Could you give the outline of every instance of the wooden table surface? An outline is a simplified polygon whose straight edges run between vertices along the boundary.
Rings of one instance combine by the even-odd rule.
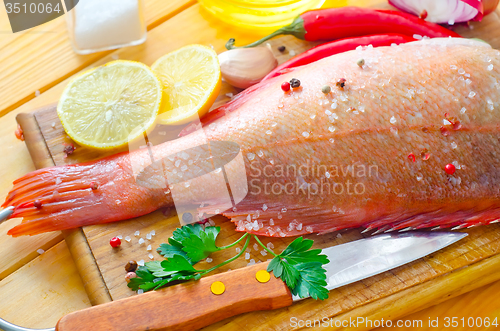
[[[252,32],[240,31],[219,21],[206,12],[193,0],[146,0],[146,18],[149,32],[146,44],[110,52],[104,52],[81,56],[72,51],[67,35],[65,21],[62,17],[25,32],[12,34],[2,0],[0,0],[0,89],[0,198],[2,202],[11,186],[12,181],[35,169],[24,143],[16,139],[14,133],[16,126],[15,116],[21,112],[30,112],[40,107],[57,101],[69,77],[86,68],[96,66],[116,58],[136,60],[149,64],[162,55],[186,44],[197,43],[214,46],[217,51],[221,52],[228,37],[236,37],[239,42],[246,43],[260,36]],[[13,323],[32,328],[53,327],[59,318],[70,312],[91,306],[61,233],[52,233],[30,237],[12,238],[6,235],[7,231],[20,221],[13,219],[0,224],[0,317]],[[424,326],[417,329],[445,330],[443,320],[447,317],[481,317],[500,318],[500,282],[496,282],[404,317],[405,321],[422,320]],[[428,325],[428,319],[440,319],[440,327],[431,329]],[[162,52],[152,51],[148,44],[163,43]],[[371,0],[350,0],[349,4],[371,4]],[[329,0],[325,6],[332,5],[336,0]],[[46,250],[43,254],[36,253],[38,249]],[[491,15],[500,15],[499,10]]]

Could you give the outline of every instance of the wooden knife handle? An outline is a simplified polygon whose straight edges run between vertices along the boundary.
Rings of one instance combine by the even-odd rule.
[[[292,305],[292,296],[284,282],[271,275],[269,282],[260,283],[256,278],[256,273],[260,270],[266,270],[268,263],[266,262],[224,273],[218,274],[166,288],[95,306],[68,314],[60,319],[56,326],[56,331],[121,330],[119,331],[168,330],[195,330],[232,316],[251,311],[262,310],[270,310]],[[225,287],[224,293],[217,295],[212,293],[211,286],[216,281],[222,282]]]

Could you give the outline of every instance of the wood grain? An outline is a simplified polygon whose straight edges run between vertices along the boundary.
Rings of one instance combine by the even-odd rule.
[[[50,101],[52,102],[56,100],[56,96],[59,94],[63,84],[60,84],[60,89],[52,89],[47,92],[49,93],[43,93],[41,97],[44,97],[44,95],[51,95],[51,97],[45,97],[44,99],[36,98],[34,103],[30,104],[29,106],[23,107],[26,110],[30,110],[34,109],[33,105],[38,104],[38,105],[43,104],[42,102],[51,100]],[[491,29],[497,24],[493,21],[487,21],[491,18],[487,17],[488,20],[485,19],[485,22],[481,23],[478,23],[475,29],[473,30],[468,30],[465,32],[470,33],[475,33],[473,32],[484,29],[486,29],[481,27],[485,26],[489,26],[490,31],[499,31],[495,29]],[[246,323],[246,319],[241,320],[237,319],[235,321],[231,320],[225,322],[234,327],[239,327],[240,323]],[[272,323],[276,320],[273,318],[266,317],[261,319],[261,321],[269,323]],[[498,42],[495,38],[495,34],[491,33],[491,39],[494,46],[498,47]],[[194,12],[190,12],[188,16],[187,14],[185,17],[190,16],[187,18],[200,20],[200,18],[195,16],[198,16],[196,15],[192,13]],[[189,35],[189,33],[185,35],[187,36],[180,35],[186,38],[186,43],[193,39],[197,39]],[[141,54],[137,57],[143,57],[147,59],[150,58],[145,54]],[[202,28],[207,28],[205,25],[205,22],[203,22],[199,24]],[[96,240],[98,239],[95,240],[96,247],[98,247],[101,243]],[[209,26],[208,29],[213,29],[215,28],[215,24],[211,25],[213,26]],[[97,226],[94,230],[96,233],[100,230],[98,228]],[[130,230],[133,230],[134,228],[133,224],[130,225]],[[248,314],[250,319],[251,318],[255,318],[252,314]],[[103,235],[102,238],[102,242],[106,242],[105,241],[104,237],[107,235]],[[146,229],[151,229],[148,224],[146,224]],[[174,44],[179,42],[176,37],[174,43]],[[114,229],[117,231],[114,233],[119,233],[120,229]],[[343,238],[336,238],[334,237],[330,239],[337,239],[341,240]],[[103,249],[102,253],[103,255],[107,253]],[[120,277],[117,278],[114,278],[118,280],[116,281],[121,281]],[[116,295],[120,295],[120,293],[116,291]],[[203,16],[203,14],[199,13],[198,17],[199,16]],[[142,228],[143,225],[139,223],[139,226]],[[498,15],[496,14],[495,13],[496,17],[498,20]],[[191,25],[194,20],[189,22]],[[198,22],[194,25],[198,26]],[[121,52],[120,52],[120,57],[123,53]],[[128,55],[127,52],[123,52],[126,54]],[[170,20],[166,22],[168,24]],[[489,25],[493,23],[493,26]],[[158,27],[162,27],[164,25],[162,25]],[[222,30],[225,27],[221,27]],[[222,32],[223,35],[226,32]],[[440,262],[437,262],[438,266]],[[162,217],[158,215],[157,217]],[[347,236],[345,235],[345,233],[343,237]],[[159,239],[158,237],[154,239]],[[140,254],[146,254],[144,253],[146,252],[142,253]],[[279,323],[276,325],[280,325]],[[145,250],[144,248],[141,249]],[[137,240],[137,238],[134,239]],[[363,294],[358,294],[361,295]]]
[[[90,303],[86,295],[76,268],[64,241],[62,241],[23,267],[0,282],[0,317],[12,323],[31,328],[44,328],[53,327],[61,317],[71,312],[89,307]]]
[[[2,122],[0,129],[0,140],[2,144],[2,158],[0,158],[0,197],[2,201],[12,186],[12,181],[35,169],[29,153],[24,144],[15,138],[14,134],[17,124],[15,118],[20,113],[30,113],[38,108],[56,103],[67,83],[68,79],[60,83],[51,80],[53,72],[58,70],[58,65],[66,65],[64,56],[74,56],[72,64],[76,63],[78,56],[68,48],[65,54],[59,47],[59,43],[65,44],[67,48],[64,21],[57,23],[57,19],[41,26],[19,34],[12,34],[4,11],[0,10],[0,31],[0,57],[9,60],[0,62],[2,66],[0,77],[17,64],[11,63],[17,59],[21,62],[26,56],[39,68],[29,73],[23,74],[12,73],[12,79],[32,85],[39,79],[49,82],[47,91],[41,90],[41,96],[35,97],[34,92],[39,86],[33,86],[29,88],[29,98],[18,101],[23,105],[3,116],[2,110],[10,98],[26,90],[7,83],[5,79],[0,79],[0,94],[5,93],[0,100],[0,115]],[[11,219],[1,224],[0,247],[0,279],[5,277],[18,268],[37,256],[36,250],[40,248],[47,248],[60,241],[64,237],[59,233],[53,233],[40,235],[33,238],[20,238],[16,240],[6,235],[6,231],[19,223],[20,219]],[[148,34],[148,41],[142,45],[118,50],[110,53],[98,63],[89,62],[79,68],[85,70],[87,65],[96,66],[111,61],[116,57],[128,58],[126,54],[141,54],[135,59],[140,60],[146,57],[147,49],[156,50],[155,60],[161,53],[161,48],[167,48],[166,37],[175,26],[170,25],[165,29],[155,33],[156,28]],[[146,17],[148,21],[148,26],[167,20],[193,4],[194,0],[182,0],[167,2],[160,0],[147,0]],[[41,31],[61,31],[57,38],[56,43],[51,43],[47,38],[43,44],[39,36]],[[49,53],[55,50],[64,54],[54,54],[52,60],[58,63],[43,62],[44,57],[36,56],[37,52]],[[180,39],[171,47],[180,47]],[[71,76],[74,72],[67,73],[66,77]],[[30,45],[39,45],[32,49]],[[20,58],[18,52],[23,53]]]
[[[56,325],[56,331],[86,331],[91,326],[98,330],[116,330],[139,331],[145,330],[158,331],[162,330],[177,331],[185,331],[196,330],[228,317],[255,310],[270,310],[288,306],[292,304],[292,297],[289,289],[282,281],[271,275],[271,279],[265,283],[259,283],[256,278],[257,271],[267,269],[267,262],[249,267],[181,284],[158,291],[151,292],[134,297],[119,300],[93,307],[64,316]],[[225,292],[217,296],[211,292],[211,284],[217,281],[222,282],[225,287]],[[195,296],[196,302],[192,302]]]
[[[110,51],[84,55],[74,53],[69,40],[64,15],[54,20],[37,27],[31,29],[26,32],[13,34],[7,19],[2,20],[0,27],[0,60],[2,67],[0,74],[0,116],[5,114],[34,98],[37,91],[43,92],[96,61],[111,53]],[[195,0],[166,1],[162,0],[147,0],[146,2],[145,18],[149,29],[152,29],[195,3]],[[1,1],[0,8],[5,8],[2,0]]]

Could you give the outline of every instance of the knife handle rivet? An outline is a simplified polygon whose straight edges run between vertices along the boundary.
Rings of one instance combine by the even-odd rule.
[[[225,286],[222,282],[218,281],[217,281],[211,284],[211,292],[216,295],[220,295],[224,293],[225,291]]]
[[[269,281],[270,279],[270,273],[265,270],[259,270],[256,274],[256,278],[258,282],[263,283],[265,283]]]

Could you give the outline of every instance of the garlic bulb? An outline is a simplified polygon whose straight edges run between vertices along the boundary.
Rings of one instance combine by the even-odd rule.
[[[233,49],[219,54],[219,59],[222,77],[230,84],[236,87],[245,89],[257,83],[276,67],[278,63],[271,50],[267,47],[256,47],[252,48],[245,48]]]

